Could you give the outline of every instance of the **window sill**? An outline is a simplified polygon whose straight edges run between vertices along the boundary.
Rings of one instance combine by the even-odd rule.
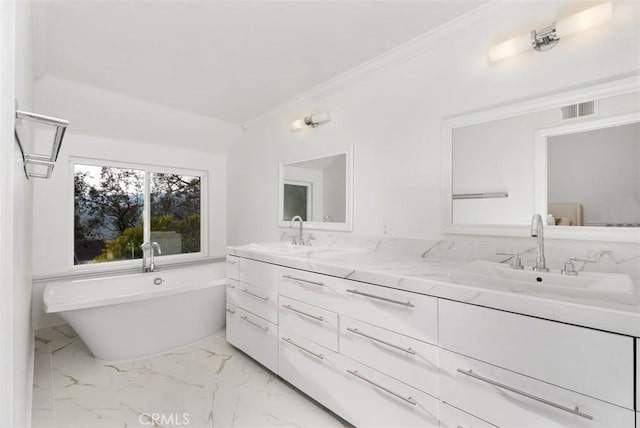
[[[76,265],[74,270],[65,273],[38,275],[34,275],[32,279],[32,283],[38,283],[62,280],[87,279],[86,278],[120,276],[118,275],[141,273],[142,261],[140,260],[135,265],[130,262],[118,263],[120,266],[112,266],[86,265],[79,268]],[[167,261],[163,263],[161,259],[157,265],[160,269],[174,269],[188,266],[192,266],[220,262],[225,260],[226,256],[223,255],[215,257],[205,257],[191,258],[187,260],[177,261]]]

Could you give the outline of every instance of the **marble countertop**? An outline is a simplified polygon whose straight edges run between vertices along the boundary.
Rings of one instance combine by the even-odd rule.
[[[454,261],[430,261],[405,255],[381,254],[366,251],[331,249],[304,254],[284,254],[247,246],[228,247],[228,254],[279,265],[392,288],[533,316],[632,336],[640,337],[640,287],[637,283],[635,294],[607,295],[599,298],[567,295],[561,296],[543,289],[495,287],[483,287],[456,282],[448,277],[448,272],[467,263]]]

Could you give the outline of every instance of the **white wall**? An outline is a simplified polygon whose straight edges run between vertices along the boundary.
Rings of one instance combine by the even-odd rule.
[[[71,129],[65,137],[57,164],[50,179],[36,181],[34,192],[33,261],[33,275],[38,279],[74,273],[71,249],[73,236],[73,173],[70,167],[70,156],[79,157],[204,170],[208,171],[209,235],[208,245],[210,257],[221,257],[225,255],[227,210],[226,156],[208,152],[166,147],[160,148],[150,144],[77,134]],[[37,328],[61,323],[57,317],[45,315],[42,311],[42,294],[46,283],[38,281],[34,285],[33,295],[35,324]],[[43,144],[43,135],[36,133],[37,145]]]
[[[33,330],[31,320],[31,254],[32,184],[23,174],[21,154],[13,139],[15,113],[14,98],[18,100],[20,107],[28,110],[33,108],[33,93],[32,89],[33,75],[31,29],[31,2],[2,1],[0,5],[0,91],[0,131],[2,142],[0,152],[0,241],[0,426],[15,427],[31,426],[31,404],[33,369]],[[32,134],[23,128],[21,135],[25,150],[32,150]]]
[[[49,75],[45,75],[37,80],[35,89],[36,107],[41,113],[64,118],[70,121],[70,130],[76,133],[113,138],[128,141],[138,141],[168,147],[178,147],[222,153],[227,152],[235,139],[242,133],[242,128],[238,125],[202,115],[190,113],[98,88]]]
[[[346,216],[346,156],[339,156],[323,169],[323,209],[322,216],[316,221],[323,221],[324,216],[331,215],[334,222],[346,222]]]
[[[229,236],[230,244],[275,240],[279,237],[273,213],[277,213],[277,164],[284,158],[304,157],[308,153],[354,146],[354,235],[381,235],[386,224],[390,236],[436,239],[442,236],[442,208],[440,200],[440,129],[443,118],[474,110],[639,72],[640,68],[637,53],[640,49],[640,2],[615,1],[613,21],[609,24],[565,39],[553,49],[544,53],[531,52],[494,64],[488,62],[487,53],[490,46],[511,37],[527,33],[533,28],[543,28],[558,18],[576,12],[585,6],[579,2],[546,2],[542,8],[539,2],[495,2],[453,25],[454,30],[426,36],[419,47],[404,46],[401,63],[389,64],[393,54],[381,59],[379,67],[364,66],[350,75],[344,76],[269,114],[248,124],[248,130],[231,151],[229,162]],[[288,128],[292,120],[319,111],[330,111],[332,121],[315,128],[293,133]],[[428,37],[436,37],[436,42],[429,43]]]

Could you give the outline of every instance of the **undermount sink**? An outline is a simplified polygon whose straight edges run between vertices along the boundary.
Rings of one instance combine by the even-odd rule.
[[[456,281],[473,285],[491,287],[523,287],[551,292],[571,293],[577,295],[586,292],[625,294],[636,292],[636,288],[630,276],[623,274],[600,273],[590,272],[581,272],[574,276],[561,274],[560,271],[540,272],[534,271],[530,268],[514,269],[505,264],[485,261],[475,261],[459,268],[449,271],[449,278]]]
[[[279,241],[280,242],[258,243],[252,243],[248,246],[252,249],[283,254],[305,254],[330,249],[326,246],[306,246],[293,244],[289,242]]]

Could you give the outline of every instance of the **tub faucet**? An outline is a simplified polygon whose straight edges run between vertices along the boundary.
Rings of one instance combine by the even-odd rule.
[[[544,254],[544,246],[543,223],[542,218],[540,214],[536,214],[532,217],[531,226],[531,237],[537,237],[537,249],[536,266],[532,268],[535,271],[544,272],[548,272],[549,270],[546,265]]]
[[[158,270],[157,266],[156,266],[154,261],[155,251],[157,248],[158,255],[161,255],[161,248],[157,242],[150,243],[146,242],[140,245],[143,251],[143,255],[142,259],[143,265],[143,272],[153,272]],[[146,264],[147,259],[147,252],[149,255],[150,262],[148,268]]]
[[[293,228],[294,223],[297,221],[300,223],[299,236],[299,240],[296,242],[294,237],[294,244],[301,245],[305,245],[303,238],[303,220],[298,214],[291,219],[289,228]]]
[[[159,270],[156,266],[154,262],[154,259],[155,251],[157,248],[158,255],[161,255],[161,249],[158,243],[156,242],[152,242],[150,248],[150,260],[149,271],[152,272]]]

